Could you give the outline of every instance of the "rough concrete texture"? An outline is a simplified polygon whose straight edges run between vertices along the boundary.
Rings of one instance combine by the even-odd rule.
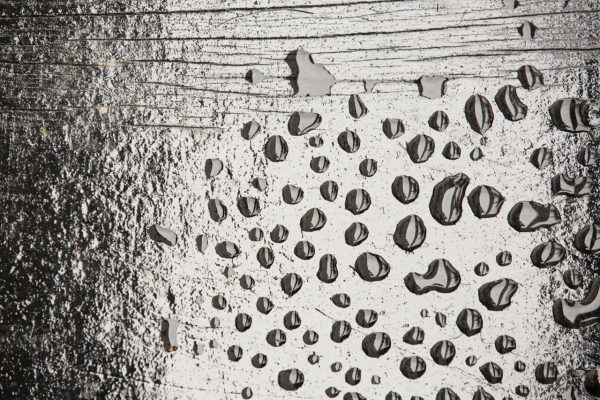
[[[564,132],[553,123],[547,110],[559,99],[599,100],[598,30],[600,10],[597,1],[459,1],[257,0],[65,1],[3,0],[0,4],[2,52],[0,63],[0,157],[2,225],[0,399],[221,399],[325,398],[328,387],[378,400],[393,390],[407,399],[417,395],[430,400],[445,386],[466,400],[483,389],[499,399],[507,396],[554,400],[560,393],[587,398],[598,392],[596,368],[600,367],[597,323],[571,330],[555,322],[552,305],[560,298],[582,300],[599,271],[597,257],[574,248],[573,236],[586,224],[598,221],[597,184],[586,197],[552,196],[551,181],[558,174],[598,177],[597,166],[584,167],[576,160],[582,147],[598,148],[597,130]],[[469,178],[465,197],[479,184],[494,187],[506,200],[496,217],[477,219],[464,198],[459,220],[443,226],[431,214],[429,205],[435,184],[461,172]],[[327,97],[294,97],[293,51],[303,48],[337,80]],[[445,257],[461,275],[460,285],[450,293],[433,291],[417,296],[404,284],[407,273],[425,273],[430,262]],[[555,205],[561,216],[560,223],[546,230],[519,233],[508,224],[508,211],[521,200]],[[398,221],[417,214],[428,231],[423,245],[408,254],[393,242]],[[507,278],[519,285],[509,307],[495,312],[480,301],[481,285]],[[483,138],[465,117],[465,104],[474,93],[488,98],[495,119]],[[383,256],[391,268],[385,280],[366,282],[353,270],[357,256],[368,251]],[[511,84],[527,109],[526,117],[514,122],[505,119],[493,98],[503,86]],[[531,250],[550,239],[564,246],[567,256],[557,265],[538,269],[530,259]],[[436,148],[426,163],[412,163],[406,144],[421,133],[432,137]],[[306,135],[289,135],[287,122],[294,112],[319,113],[322,122]],[[390,190],[398,175],[415,177],[421,190],[415,201],[403,205]],[[423,76],[448,77],[444,96],[432,99],[419,95],[418,79]],[[363,352],[363,338],[373,332],[386,332],[392,344],[378,359]],[[479,311],[483,322],[481,333],[466,337],[456,322],[466,308]],[[356,215],[345,209],[346,195],[352,189],[366,189],[372,201],[368,210]],[[269,162],[262,149],[268,138],[279,134],[289,147],[284,162]],[[328,285],[316,278],[321,256],[335,254],[339,277]],[[457,354],[449,366],[436,365],[430,350],[441,340],[451,340]],[[300,217],[317,206],[328,219],[320,231],[300,232]],[[400,371],[401,359],[418,355],[426,364],[426,373],[413,381]],[[346,245],[345,230],[356,221],[368,227],[369,235],[358,247]],[[337,138],[346,129],[355,131],[362,143],[354,154],[341,150]],[[335,320],[348,320],[353,330],[341,344],[330,340],[331,326]],[[535,149],[544,146],[553,152],[553,162],[539,171],[529,160]],[[279,280],[293,272],[302,279],[302,287],[292,296],[285,295]],[[282,188],[289,184],[303,188],[303,200],[293,206],[283,201]],[[404,134],[389,140],[381,125],[386,118],[402,120]],[[449,125],[442,133],[429,128],[428,118],[439,109],[448,115]],[[360,309],[376,310],[379,320],[370,328],[361,327],[354,318]],[[325,202],[318,188],[328,179],[339,183],[337,200]],[[423,328],[424,343],[410,346],[401,339],[411,326]],[[515,338],[516,350],[500,355],[494,343],[501,334]],[[314,244],[315,256],[303,261],[293,251],[300,239]],[[220,224],[211,219],[208,203],[217,198],[228,211]],[[352,95],[358,95],[368,112],[355,120],[348,110]],[[570,289],[561,275],[569,269],[582,275],[580,288]],[[290,230],[286,242],[274,243],[269,234],[278,223]],[[358,167],[366,157],[377,162],[376,174],[365,178]],[[273,250],[273,265],[263,268],[256,253],[265,246]],[[450,140],[461,148],[461,158],[449,160],[441,152]],[[242,137],[243,126],[254,119],[261,128],[250,141]],[[284,318],[293,309],[301,319],[299,329],[286,330]],[[362,382],[352,387],[344,377],[352,366],[362,371]],[[235,319],[240,312],[252,316],[251,328],[238,332]],[[311,159],[325,155],[330,163],[323,173],[313,172]],[[266,316],[255,307],[260,296],[268,297],[275,306]],[[219,159],[223,171],[207,179],[206,161]],[[329,299],[340,292],[349,296],[350,306],[341,309]],[[260,213],[252,218],[254,202],[237,204],[241,195],[259,199]],[[261,70],[265,79],[250,84],[245,77],[250,69]],[[319,342],[308,346],[302,338],[309,329],[319,334]],[[512,263],[500,267],[495,256],[510,250]],[[522,68],[528,64],[540,70],[545,84]],[[269,359],[262,369],[252,365],[257,352]],[[251,242],[249,230],[261,227],[264,237]],[[492,361],[503,370],[502,382],[492,384],[496,370]],[[468,155],[478,146],[485,156],[474,162]],[[473,119],[481,127],[488,123],[482,110]],[[551,384],[552,368],[544,363],[555,362],[559,377]],[[299,379],[294,367],[303,373],[304,385],[290,392]],[[323,139],[321,148],[308,145],[314,135]],[[287,343],[272,347],[282,336],[273,329],[283,330]],[[338,373],[329,368],[335,361],[343,365]],[[568,282],[572,287],[578,276],[570,271]],[[299,283],[288,277],[289,293]],[[514,370],[518,360],[525,364],[524,372]]]

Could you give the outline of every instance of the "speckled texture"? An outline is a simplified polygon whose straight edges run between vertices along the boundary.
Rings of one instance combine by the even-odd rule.
[[[244,387],[252,387],[253,399],[324,398],[327,386],[361,393],[369,399],[382,399],[390,391],[432,399],[441,387],[450,387],[466,400],[481,386],[496,397],[515,396],[516,385],[529,385],[532,399],[554,399],[571,384],[581,393],[584,370],[600,367],[597,325],[571,331],[554,323],[551,304],[561,296],[580,301],[599,270],[598,261],[575,250],[571,238],[585,224],[598,220],[597,187],[585,198],[552,197],[550,181],[557,173],[598,176],[598,169],[580,166],[575,158],[582,145],[597,144],[597,132],[566,133],[553,127],[547,110],[558,98],[598,99],[598,4],[594,1],[524,1],[513,12],[499,1],[386,2],[382,1],[244,1],[165,0],[161,1],[5,1],[0,2],[2,56],[0,63],[0,164],[3,235],[0,272],[1,320],[0,399],[239,399]],[[478,185],[491,185],[506,198],[498,217],[478,220],[464,199],[462,216],[456,225],[442,226],[432,218],[428,205],[435,183],[461,172],[470,178],[467,194]],[[337,79],[329,97],[294,97],[289,55],[301,47]],[[447,258],[463,277],[456,292],[416,295],[407,290],[403,278],[410,272],[423,273],[435,258]],[[563,221],[548,231],[518,233],[507,224],[507,213],[515,203],[530,200],[556,205]],[[520,285],[508,310],[487,311],[476,294],[482,283],[510,277]],[[424,245],[408,254],[395,245],[393,236],[398,222],[412,213],[421,217],[428,231]],[[484,144],[465,118],[464,105],[473,93],[489,98],[495,117]],[[379,282],[364,282],[350,267],[364,250],[383,255],[390,265],[389,277]],[[559,265],[540,270],[529,261],[531,249],[551,238],[567,248],[567,257]],[[493,99],[500,88],[512,84],[529,112],[518,122],[506,121]],[[420,133],[433,137],[437,149],[427,163],[413,164],[406,151],[406,143]],[[319,127],[305,136],[291,136],[286,129],[293,111],[315,112],[323,116]],[[393,197],[390,186],[397,175],[412,175],[420,185],[420,197],[406,206]],[[388,332],[393,347],[380,358],[368,358],[360,347],[365,333]],[[420,96],[416,79],[433,75],[448,77],[445,96],[433,100]],[[356,216],[344,209],[345,195],[353,188],[367,189],[373,202],[368,211]],[[464,308],[478,309],[483,319],[482,334],[466,337],[455,324]],[[281,135],[290,146],[286,161],[268,162],[261,147],[271,135]],[[431,361],[430,349],[438,340],[452,340],[458,353],[450,366],[442,367]],[[339,278],[327,285],[316,279],[319,258],[328,251],[338,258]],[[530,91],[523,89],[516,72],[523,65],[535,65],[544,75],[544,86]],[[319,207],[328,219],[321,231],[300,233],[300,219],[311,207]],[[400,359],[415,355],[427,361],[427,372],[415,381],[400,373]],[[300,368],[306,382],[295,392],[286,392],[276,383],[279,371]],[[346,245],[343,232],[355,221],[368,226],[369,237],[358,248]],[[559,380],[546,386],[535,380],[534,367],[549,360],[558,364]],[[263,203],[259,216],[245,219],[237,209],[237,196],[255,196]],[[360,150],[352,155],[341,150],[336,139],[344,129],[355,130],[362,140]],[[533,150],[542,145],[554,151],[554,163],[539,172],[528,160]],[[179,234],[175,247],[153,241],[148,230],[156,223]],[[293,271],[303,278],[303,288],[289,299],[280,288],[280,278]],[[355,331],[341,344],[329,339],[332,321],[347,319]],[[505,370],[502,383],[490,385],[478,369],[487,362],[495,362]],[[178,319],[178,350],[169,353],[164,332],[166,318]],[[288,183],[304,189],[304,201],[292,206],[282,202],[281,189]],[[217,256],[214,245],[225,240],[238,244],[242,254],[230,261]],[[381,128],[385,118],[401,118],[406,134],[389,140]],[[301,238],[315,244],[316,257],[304,262],[293,254],[294,246]],[[208,199],[220,199],[228,209],[228,218],[218,224],[209,217]],[[339,183],[339,197],[332,203],[322,200],[318,187],[328,178]],[[369,308],[380,314],[373,328],[360,328],[355,321],[356,311]],[[578,291],[567,288],[561,274],[570,267],[582,272],[584,284]],[[421,326],[426,333],[423,345],[409,346],[401,338],[410,326]],[[450,126],[442,133],[429,128],[428,119],[437,109],[447,113]],[[500,356],[493,343],[502,334],[514,336],[517,350]],[[255,253],[265,244],[273,249],[275,261],[270,270],[259,266]],[[349,99],[357,93],[369,112],[356,121],[349,113]],[[287,343],[278,349],[266,343],[267,333],[276,327],[287,332]],[[288,241],[274,245],[267,234],[279,222],[290,230]],[[254,317],[252,327],[242,334],[235,329],[234,317],[242,311]],[[206,179],[205,161],[219,157],[225,167],[217,177]],[[362,369],[363,381],[354,388],[343,380],[350,366]],[[452,162],[441,151],[450,140],[461,146],[463,156]],[[331,165],[322,175],[310,169],[311,158],[326,155]],[[297,310],[302,326],[291,332],[284,328],[284,314]],[[377,174],[365,179],[358,166],[367,157],[377,161]],[[242,126],[255,119],[262,129],[250,142],[242,137]],[[276,306],[267,316],[256,311],[257,297],[268,296]],[[516,28],[528,20],[537,27],[533,40],[524,40]],[[329,297],[346,292],[352,300],[348,309],[337,308]],[[306,328],[319,332],[319,343],[308,347],[301,339]],[[227,348],[238,344],[244,352],[240,362],[228,361]],[[250,242],[247,231],[258,226],[266,232],[264,242]],[[269,357],[263,369],[253,368],[250,358],[260,351]],[[512,264],[499,267],[495,255],[506,249],[512,253]],[[244,78],[253,67],[263,72],[265,80],[251,84]],[[253,290],[243,290],[238,281],[244,273],[255,278]],[[228,300],[225,310],[214,309],[211,298],[220,293]],[[474,266],[483,261],[490,266],[487,276],[476,276]],[[262,193],[250,184],[257,177],[266,179],[267,187]],[[209,245],[203,254],[198,250],[197,235],[205,235]],[[473,162],[468,155],[478,145],[485,157]],[[323,137],[323,147],[309,147],[309,136]],[[447,326],[436,325],[435,312],[447,315]],[[528,364],[523,374],[513,370],[517,359]],[[344,367],[336,374],[328,367],[338,360]],[[473,368],[464,363],[470,354],[478,358]],[[321,359],[313,366],[307,359],[314,351]],[[376,82],[370,93],[365,93],[363,81]],[[381,384],[371,384],[371,375],[380,376]]]

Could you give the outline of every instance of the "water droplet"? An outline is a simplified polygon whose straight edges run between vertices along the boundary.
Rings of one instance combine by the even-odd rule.
[[[465,116],[472,130],[482,135],[490,129],[493,123],[494,117],[493,111],[490,103],[485,96],[477,94],[470,96],[465,105]]]
[[[317,343],[319,339],[319,337],[318,333],[312,330],[306,330],[303,336],[303,342],[307,345],[313,345]],[[341,365],[340,368],[341,370]]]
[[[202,234],[197,236],[196,241],[197,249],[202,253],[203,253],[207,250],[208,246],[208,239],[206,235],[202,235]]]
[[[441,389],[440,389],[436,395],[436,396],[435,400],[460,400],[460,398],[452,389],[448,388],[443,388]]]
[[[299,370],[295,368],[291,369],[283,370],[278,373],[278,382],[279,386],[285,390],[294,391],[298,389],[303,385],[304,381],[304,374]]]
[[[249,140],[253,139],[255,136],[261,132],[261,127],[259,123],[254,120],[253,120],[244,124],[242,128],[241,134],[244,139]]]
[[[350,114],[353,118],[358,119],[368,114],[368,110],[364,104],[360,98],[360,96],[356,94],[350,95],[349,104],[349,110]]]
[[[320,193],[323,198],[327,201],[332,202],[336,200],[338,193],[339,187],[338,185],[335,181],[329,180],[320,185]]]
[[[390,139],[395,139],[401,136],[405,133],[405,127],[401,119],[392,118],[388,118],[383,121],[382,126],[383,131],[386,137]]]
[[[318,279],[325,283],[332,283],[336,280],[338,275],[337,262],[336,258],[330,254],[326,254],[321,257],[319,264],[319,269],[317,273]]]
[[[343,400],[368,400],[362,394],[355,392],[348,392],[344,394]]]
[[[179,321],[173,318],[168,318],[165,320],[166,336],[167,341],[166,346],[167,352],[173,352],[178,350],[179,346],[177,338],[177,330],[179,325]]]
[[[391,341],[390,336],[383,332],[375,332],[365,336],[362,342],[362,349],[365,354],[370,357],[374,358],[378,358],[387,353],[391,347]]]
[[[494,400],[494,397],[480,386],[478,386],[477,390],[473,396],[473,400]]]
[[[600,252],[600,225],[594,224],[587,224],[582,227],[574,236],[574,244],[576,249],[586,254],[596,254]]]
[[[385,400],[402,400],[401,396],[397,392],[391,391],[386,394]]]
[[[549,111],[553,124],[560,130],[568,132],[588,132],[592,128],[589,114],[590,108],[590,104],[585,100],[566,98],[555,101],[550,107]]]
[[[481,286],[478,291],[479,300],[488,310],[495,311],[500,311],[510,306],[512,298],[518,289],[518,285],[514,280],[507,278],[503,278],[498,280],[487,283]]]
[[[413,272],[408,274],[404,279],[406,287],[412,292],[419,295],[426,293],[433,290],[442,293],[449,293],[454,291],[459,286],[461,279],[460,274],[452,265],[448,260],[442,258],[434,260],[428,266],[428,271],[424,274],[420,274]]]
[[[561,219],[558,209],[553,204],[543,204],[532,201],[521,201],[514,205],[509,212],[508,217],[509,225],[519,232],[532,232],[543,228],[547,229],[554,225],[560,223]]]
[[[264,79],[264,74],[259,70],[255,68],[249,70],[246,74],[245,79],[249,82],[253,84],[257,84],[261,83]]]
[[[404,342],[409,344],[414,345],[422,344],[423,342],[425,333],[424,332],[420,327],[412,327],[404,334],[403,339]]]
[[[502,251],[496,255],[496,261],[499,266],[507,266],[511,264],[512,262],[512,255],[510,251]]]
[[[283,346],[286,342],[286,333],[279,329],[275,329],[270,331],[267,335],[266,339],[267,343],[274,347],[279,347]]]
[[[515,87],[511,85],[505,85],[496,93],[495,100],[500,110],[506,119],[512,121],[518,121],[525,118],[527,114],[528,108],[521,100],[518,95]]]
[[[569,197],[582,197],[591,194],[595,181],[593,178],[585,176],[577,177],[571,177],[565,174],[558,174],[553,177],[551,181],[551,190],[553,195],[565,195]]]
[[[317,156],[319,157],[314,157],[312,158],[310,163],[310,167],[314,172],[319,173],[323,173],[327,171],[329,167],[330,163],[329,159],[327,157],[323,156]]]
[[[417,356],[412,356],[410,357],[404,357],[401,361],[400,366],[400,370],[404,376],[410,379],[417,379],[421,377],[426,371],[426,363],[421,357]]]
[[[491,218],[497,216],[503,206],[505,199],[499,191],[490,186],[484,185],[480,185],[473,189],[470,193],[467,199],[470,207],[474,215],[479,218]]]
[[[273,242],[278,243],[282,243],[286,241],[288,237],[289,233],[288,229],[284,226],[279,224],[274,227],[274,228],[270,233],[270,237]]]
[[[295,91],[294,97],[309,96],[322,96],[329,95],[331,91],[331,87],[335,84],[336,80],[325,68],[322,64],[314,63],[312,55],[302,48],[298,48],[297,50],[288,55],[287,61],[292,70],[292,76],[296,75],[296,80],[291,83]]]
[[[254,367],[259,369],[265,367],[267,364],[268,360],[267,356],[261,353],[258,353],[252,357],[251,362]]]
[[[212,158],[214,159],[207,159],[205,163],[205,169],[204,167],[206,179],[210,179],[213,178],[219,175],[219,174],[223,169],[223,164],[221,160],[217,158]]]
[[[534,39],[536,31],[537,31],[537,26],[530,22],[530,21],[526,21],[523,23],[517,28],[518,32],[522,38],[527,39],[529,40]]]
[[[483,158],[484,156],[483,152],[480,147],[476,147],[471,151],[470,156],[470,157],[473,161],[477,161]]]
[[[244,197],[239,197],[237,201],[237,205],[238,209],[243,216],[248,218],[256,216],[261,212],[261,208],[259,200],[256,198],[248,196],[242,196]]]
[[[320,114],[311,112],[293,112],[288,122],[288,130],[291,135],[295,136],[299,136],[304,135],[315,129],[319,127],[320,123],[322,122],[322,118]]]
[[[274,306],[272,302],[269,298],[265,297],[260,297],[257,301],[257,310],[262,313],[266,315],[270,313]]]
[[[488,274],[489,272],[489,268],[488,264],[484,262],[480,262],[475,266],[474,271],[477,276],[484,276]]]
[[[360,148],[361,141],[359,136],[354,131],[346,130],[339,134],[338,139],[338,144],[342,150],[348,153],[353,153],[357,152]]]
[[[585,372],[584,386],[585,390],[590,394],[597,397],[600,397],[600,369],[592,369]]]
[[[226,219],[227,215],[227,208],[221,201],[217,199],[209,199],[208,206],[209,214],[212,220],[219,223]]]
[[[563,280],[567,286],[571,289],[575,290],[582,286],[583,282],[583,276],[577,271],[573,269],[568,269],[570,270],[566,270],[563,274]]]
[[[345,199],[345,208],[353,214],[358,215],[368,210],[371,204],[371,198],[369,194],[366,190],[362,189],[354,189],[349,191]]]
[[[331,297],[332,302],[338,307],[342,308],[346,308],[350,306],[351,302],[350,296],[344,293],[338,293]]]
[[[526,368],[526,364],[522,361],[521,362],[520,360],[515,362],[514,367],[515,371],[519,372],[523,372]]]
[[[589,167],[595,166],[599,158],[598,149],[597,147],[590,145],[589,146],[585,146],[580,149],[577,154],[577,160],[581,165]]]
[[[320,148],[324,143],[323,139],[321,137],[317,136],[312,136],[314,137],[309,138],[309,145],[312,147],[316,148]]]
[[[340,372],[343,367],[341,363],[339,362],[334,362],[331,366],[331,370],[334,372]]]
[[[341,343],[349,337],[351,333],[351,326],[349,322],[343,320],[337,321],[333,323],[331,332],[330,336],[331,340],[337,343]]]
[[[313,365],[317,364],[320,360],[320,358],[317,354],[313,352],[308,358],[308,362],[312,365]]]
[[[324,213],[320,209],[316,208],[312,208],[306,212],[301,219],[300,224],[301,230],[306,232],[310,232],[317,231],[321,229],[326,225],[327,219]]]
[[[428,120],[428,125],[433,129],[439,132],[442,132],[446,130],[449,124],[449,120],[448,116],[444,111],[438,110],[433,113]]]
[[[530,163],[540,170],[544,168],[552,163],[553,155],[552,151],[545,147],[541,147],[534,150],[530,157]]]
[[[477,362],[477,358],[475,356],[471,355],[472,356],[468,356],[465,361],[466,365],[471,367],[475,365]]]
[[[450,364],[454,358],[456,354],[456,350],[454,344],[447,340],[442,340],[434,344],[430,351],[430,354],[436,364],[446,366]]]
[[[285,329],[290,330],[298,329],[299,328],[302,321],[298,312],[294,311],[288,311],[283,318],[283,326],[285,326]]]
[[[502,368],[493,362],[487,362],[479,368],[481,373],[488,382],[492,384],[501,383],[503,378],[503,372]]]
[[[419,194],[419,187],[418,182],[414,178],[410,176],[403,175],[395,178],[392,184],[392,193],[395,198],[399,201],[404,204],[409,204],[417,198]]]
[[[481,332],[483,325],[483,320],[481,314],[477,310],[469,308],[464,308],[459,314],[456,321],[456,325],[462,333],[469,337],[477,334]]]
[[[231,259],[236,257],[240,254],[240,250],[237,244],[233,243],[229,241],[224,241],[219,243],[215,246],[215,250],[218,255],[223,258]]]
[[[388,276],[390,269],[388,262],[381,256],[377,254],[369,252],[363,252],[356,258],[354,265],[354,269],[363,281],[372,282],[383,280]]]
[[[540,70],[533,66],[529,65],[524,65],[517,70],[517,76],[523,88],[530,90],[534,90],[544,85],[544,78],[543,74]]]
[[[260,191],[264,191],[266,189],[267,185],[267,180],[264,178],[257,177],[252,180],[252,186],[258,190]]]
[[[376,311],[369,309],[362,309],[357,312],[355,319],[358,325],[364,328],[369,328],[375,325],[378,319],[378,314]]]
[[[348,370],[345,374],[345,381],[350,385],[356,385],[360,383],[361,379],[362,372],[359,368],[353,367]]]
[[[561,245],[553,241],[551,241],[540,244],[533,249],[531,253],[530,258],[532,262],[536,267],[543,268],[554,266],[560,263],[564,258],[566,254],[566,249]]]
[[[551,384],[555,383],[558,378],[558,368],[554,362],[547,362],[540,364],[536,367],[535,372],[535,376],[537,381],[542,384]]]
[[[301,288],[303,284],[303,280],[298,274],[294,273],[287,273],[281,280],[281,287],[284,293],[290,297],[297,293]]]
[[[416,215],[409,215],[401,220],[397,225],[393,238],[396,245],[406,251],[412,251],[420,247],[424,243],[426,236],[426,228],[421,218]]]
[[[462,203],[466,189],[470,180],[468,176],[462,173],[460,173],[445,178],[434,187],[432,196],[430,201],[429,208],[432,215],[441,225],[453,225],[458,222],[462,215]]]
[[[347,245],[353,246],[357,246],[364,242],[367,238],[369,233],[367,226],[362,223],[358,222],[354,222],[346,229],[345,234],[345,241]]]
[[[299,186],[288,184],[283,187],[282,192],[282,197],[285,203],[292,205],[297,204],[303,200],[304,196],[304,191]]]
[[[435,149],[435,145],[434,141],[429,135],[420,134],[411,139],[407,144],[407,152],[411,160],[415,163],[422,163],[427,161],[433,154]]]
[[[246,387],[242,389],[242,398],[244,399],[248,399],[252,398],[253,394],[253,392],[251,388],[250,387]]]
[[[251,290],[255,285],[255,280],[249,275],[245,274],[240,277],[239,283],[240,282],[241,287],[246,290]]]
[[[525,385],[518,385],[515,389],[515,393],[520,396],[522,397],[526,397],[529,395],[530,391],[529,387]]]
[[[431,76],[421,76],[417,81],[418,88],[420,96],[432,99],[440,98],[446,94],[447,86],[448,79],[446,77],[437,75]]]
[[[331,398],[337,397],[339,395],[340,391],[340,390],[332,386],[333,387],[328,387],[325,391],[326,395]]]
[[[251,327],[252,323],[252,317],[249,315],[244,313],[240,313],[235,317],[235,321],[234,321],[236,329],[240,332],[244,332],[246,331]]]
[[[494,343],[496,349],[498,353],[502,354],[506,354],[511,352],[516,349],[516,341],[514,337],[507,335],[501,335],[496,338]]]
[[[236,345],[235,345],[228,347],[227,353],[229,360],[235,362],[239,361],[241,359],[243,355],[243,351],[241,347]]]
[[[553,307],[553,314],[556,322],[565,327],[578,329],[587,326],[600,322],[600,277],[596,277],[592,282],[584,299],[580,301],[575,301],[562,298],[555,301]]]
[[[359,165],[359,171],[363,177],[372,177],[377,171],[377,161],[367,158],[362,161]]]
[[[265,155],[270,161],[275,162],[280,162],[284,161],[287,157],[289,149],[288,150],[288,145],[284,138],[278,135],[274,135],[269,137],[264,147],[264,151]]]
[[[440,312],[436,312],[435,317],[436,324],[441,327],[445,327],[447,323],[447,319],[446,315]]]
[[[459,145],[455,142],[451,141],[446,144],[442,152],[442,155],[447,159],[452,160],[456,160],[460,158],[461,154],[461,149]]]
[[[373,89],[378,82],[374,80],[364,80],[363,82],[365,90],[368,93],[372,93]]]
[[[304,240],[298,242],[294,248],[294,254],[299,258],[303,260],[308,260],[313,257],[315,253],[315,247],[311,242]]]
[[[177,243],[178,235],[172,230],[168,228],[162,226],[157,223],[149,228],[150,237],[159,243],[163,243],[169,246],[173,246]]]

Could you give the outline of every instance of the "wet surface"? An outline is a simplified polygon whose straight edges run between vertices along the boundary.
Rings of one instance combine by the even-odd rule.
[[[132,1],[82,2],[3,1],[2,6],[0,169],[3,179],[3,242],[0,398],[64,399],[258,399],[289,398],[398,399],[515,398],[554,399],[599,396],[597,254],[600,250],[597,202],[598,9],[594,2],[386,2],[376,1],[282,2]],[[471,179],[465,194],[452,185],[438,192],[434,216],[429,207],[436,185],[461,172]],[[345,373],[359,370],[359,382],[348,384]]]

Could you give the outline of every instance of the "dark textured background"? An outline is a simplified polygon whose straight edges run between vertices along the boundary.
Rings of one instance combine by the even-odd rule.
[[[455,370],[432,370],[418,381],[408,382],[399,374],[396,358],[378,372],[384,379],[379,387],[369,386],[370,366],[365,360],[361,390],[368,398],[382,398],[393,387],[408,398],[415,393],[430,398],[444,383],[469,399],[478,384],[485,385],[476,369],[463,374],[465,356],[474,353],[484,361],[499,359],[490,343],[500,333],[512,334],[523,347],[517,356],[529,364],[524,375],[510,373],[501,387],[490,388],[499,399],[522,383],[531,385],[533,399],[553,399],[571,382],[581,391],[582,370],[600,366],[597,325],[572,332],[555,325],[549,308],[557,297],[581,299],[591,278],[599,272],[598,263],[573,251],[569,238],[580,226],[597,218],[597,194],[580,200],[550,199],[548,181],[557,172],[597,174],[597,168],[582,169],[573,158],[580,146],[597,142],[595,134],[566,134],[551,127],[546,108],[557,98],[574,97],[599,100],[599,4],[595,1],[524,1],[514,12],[498,1],[237,1],[5,1],[0,1],[0,153],[2,246],[0,276],[0,398],[5,399],[168,399],[239,398],[242,387],[251,386],[257,399],[296,397],[324,398],[323,389],[334,384],[345,391],[343,377],[331,375],[328,366],[342,357],[344,366],[362,365],[359,343],[337,349],[327,340],[330,322],[314,309],[333,315],[339,312],[328,301],[330,294],[316,284],[293,303],[308,326],[321,331],[320,365],[302,367],[308,379],[299,394],[286,394],[275,384],[277,371],[295,363],[305,364],[310,351],[298,340],[281,349],[265,372],[251,368],[252,345],[264,347],[264,334],[281,322],[285,309],[264,324],[263,330],[240,338],[233,328],[233,317],[242,309],[254,311],[255,298],[240,290],[236,276],[254,270],[265,295],[281,296],[275,270],[271,277],[257,266],[245,232],[253,226],[238,216],[233,200],[238,191],[247,192],[250,180],[259,173],[270,179],[273,189],[264,196],[269,206],[258,223],[267,233],[278,221],[295,228],[303,210],[290,210],[279,203],[280,188],[290,180],[314,192],[320,183],[308,168],[309,148],[298,142],[291,147],[299,163],[273,169],[265,163],[258,143],[250,147],[238,134],[243,123],[255,118],[267,133],[285,134],[289,113],[308,109],[324,114],[322,132],[344,185],[341,195],[357,184],[351,174],[360,158],[349,160],[335,150],[337,133],[349,126],[383,139],[379,121],[394,112],[405,119],[409,135],[427,132],[426,119],[436,109],[445,109],[458,127],[448,133],[463,146],[463,161],[452,172],[443,159],[424,170],[401,163],[424,177],[424,194],[447,173],[462,171],[499,189],[508,198],[502,214],[483,229],[471,214],[456,231],[431,230],[433,244],[421,257],[407,260],[398,277],[423,268],[444,251],[461,259],[461,274],[468,275],[478,258],[492,264],[494,255],[508,245],[516,259],[509,274],[520,283],[521,304],[502,317],[481,343],[476,338],[466,353],[457,355]],[[465,123],[461,108],[471,93],[483,93],[490,99],[504,83],[516,84],[516,68],[531,63],[545,73],[546,86],[536,92],[519,93],[531,109],[526,122],[518,126],[508,124],[496,109],[497,126],[485,151],[490,161],[471,165],[467,155],[480,138]],[[527,198],[557,203],[565,219],[553,235],[569,247],[569,259],[553,271],[540,271],[527,264],[528,251],[545,236],[517,235],[505,224],[508,207]],[[344,269],[348,284],[337,288],[385,310],[396,339],[408,325],[418,324],[420,308],[446,312],[451,330],[458,312],[477,299],[468,297],[415,301],[399,279],[389,290],[369,293]],[[286,57],[299,46],[305,48],[337,78],[331,97],[294,99]],[[194,239],[204,232],[212,241],[238,240],[245,256],[234,263],[198,253]],[[419,99],[414,80],[425,73],[450,77],[448,95],[442,100]],[[374,118],[356,126],[347,113],[348,95],[363,92],[363,79],[378,80],[374,93],[362,96]],[[160,336],[161,320],[176,315],[182,322],[179,352],[166,354]],[[556,360],[562,376],[557,384],[545,387],[534,382],[533,369],[538,362]],[[179,246],[169,249],[150,240],[146,229],[156,222],[172,228],[180,234]],[[219,196],[229,201],[232,220],[218,227],[207,217],[206,199]],[[551,171],[540,173],[527,163],[532,148],[545,144],[557,155]],[[340,209],[327,215],[338,231],[319,238],[322,249],[336,249],[340,244],[326,237],[340,235],[352,220]],[[205,181],[204,160],[219,156],[230,170],[215,183]],[[586,278],[583,290],[567,290],[559,274],[568,267],[578,268]],[[373,140],[373,156],[393,164],[403,150]],[[386,231],[393,232],[396,221],[392,203],[380,203],[373,224],[394,219]],[[224,354],[229,345],[244,341],[245,363],[233,365]],[[210,297],[219,292],[225,293],[233,310],[218,312],[210,307]],[[516,30],[526,20],[539,26],[534,40],[523,40]],[[252,86],[243,77],[252,66],[265,73],[266,81]],[[398,171],[383,168],[380,187],[383,194]],[[228,279],[221,272],[226,266],[247,269]],[[219,316],[222,328],[210,329],[209,319]],[[296,231],[286,251],[292,264],[291,248],[300,235]],[[429,319],[427,333],[441,330]],[[218,349],[209,348],[208,340],[219,341]],[[483,281],[472,281],[471,295]],[[505,372],[512,371],[512,358],[505,363]],[[205,350],[195,356],[194,342]],[[419,351],[426,355],[433,340]],[[304,276],[315,275],[311,265]]]

